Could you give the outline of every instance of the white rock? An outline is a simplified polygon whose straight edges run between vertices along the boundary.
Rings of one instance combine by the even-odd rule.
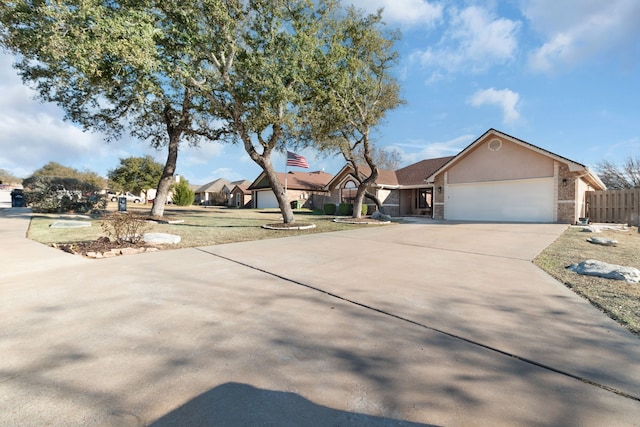
[[[164,233],[145,233],[143,237],[144,242],[152,244],[178,244],[181,240],[181,236]]]
[[[91,227],[91,222],[86,221],[64,220],[60,220],[58,221],[54,221],[50,226],[50,228],[76,228]]]
[[[618,241],[612,239],[593,237],[587,239],[588,242],[604,246],[615,246],[617,245]]]
[[[616,265],[594,260],[587,260],[576,264],[572,264],[566,268],[579,274],[595,276],[617,280],[624,280],[631,283],[640,283],[640,271],[636,268]]]

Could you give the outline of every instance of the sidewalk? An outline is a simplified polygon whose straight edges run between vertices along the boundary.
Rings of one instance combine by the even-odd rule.
[[[0,272],[0,337],[0,425],[170,426],[174,425],[381,426],[453,425],[476,426],[639,426],[640,355],[638,340],[527,261],[563,230],[557,225],[406,224],[216,246],[165,251],[100,260],[86,260],[24,239],[29,212],[13,210],[0,214],[0,233],[5,261]]]

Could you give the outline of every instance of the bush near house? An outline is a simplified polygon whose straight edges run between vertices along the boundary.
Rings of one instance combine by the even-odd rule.
[[[323,205],[324,214],[329,215],[335,215],[336,211],[336,205],[332,203],[328,203]]]

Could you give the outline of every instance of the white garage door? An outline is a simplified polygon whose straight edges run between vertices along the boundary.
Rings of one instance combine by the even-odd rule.
[[[264,191],[257,191],[255,194],[257,198],[256,207],[259,208],[279,208],[278,202],[275,195],[272,190],[266,190]]]
[[[542,179],[534,179],[465,184],[450,184],[447,188],[447,193],[445,205],[445,219],[452,220],[506,221],[527,222],[554,222],[554,201],[553,178],[544,178]]]

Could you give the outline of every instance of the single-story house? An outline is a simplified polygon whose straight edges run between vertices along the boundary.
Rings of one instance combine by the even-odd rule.
[[[239,208],[251,207],[252,194],[249,188],[250,183],[247,182],[246,184],[238,184],[234,186],[231,190],[229,194],[229,199],[228,206]]]
[[[455,156],[435,159],[428,159],[395,171],[381,171],[380,176],[370,190],[375,193],[382,202],[385,213],[395,216],[423,214],[437,219],[456,220],[563,223],[576,223],[586,212],[586,191],[607,189],[601,180],[584,165],[494,129],[490,129]],[[355,195],[355,182],[352,169],[346,165],[327,186],[329,194],[327,201],[346,202],[351,194]]]
[[[226,201],[228,192],[224,190],[229,187],[230,181],[223,178],[219,178],[201,186],[194,190],[195,198],[194,202],[197,204],[206,205],[222,204]]]
[[[233,207],[237,207],[237,201],[234,197],[233,191],[237,186],[241,188],[241,191],[246,191],[251,182],[247,180],[236,180],[238,181],[233,181],[228,184],[223,188],[222,192],[227,195],[227,206]],[[246,203],[241,203],[241,207],[245,206]],[[248,196],[250,200],[250,192],[247,192]],[[241,201],[244,199],[241,197]]]
[[[247,187],[251,182],[244,180],[230,181],[224,178],[219,178],[206,184],[197,186],[194,190],[195,196],[195,203],[203,205],[222,205],[235,206],[235,202],[231,197],[231,192],[236,185],[238,185]]]
[[[322,201],[327,193],[325,187],[333,176],[323,171],[307,172],[291,171],[287,173],[276,173],[277,178],[282,185],[286,187],[287,191],[287,200],[291,203],[295,202],[299,207],[312,208],[322,208]],[[278,208],[279,206],[275,195],[271,188],[265,173],[263,171],[248,188],[252,195],[252,206],[255,208]]]
[[[384,213],[394,216],[419,215],[432,216],[433,196],[433,186],[426,183],[425,178],[437,170],[454,157],[440,157],[442,158],[427,159],[397,170],[379,169],[379,175],[374,185],[369,189],[369,193],[374,194],[382,203]],[[328,184],[326,188],[328,192],[323,203],[353,203],[357,192],[357,181],[355,177],[355,172],[351,165],[347,164],[338,172]],[[370,174],[370,169],[366,167],[359,167],[363,179]],[[371,205],[375,203],[366,197],[363,203]]]

